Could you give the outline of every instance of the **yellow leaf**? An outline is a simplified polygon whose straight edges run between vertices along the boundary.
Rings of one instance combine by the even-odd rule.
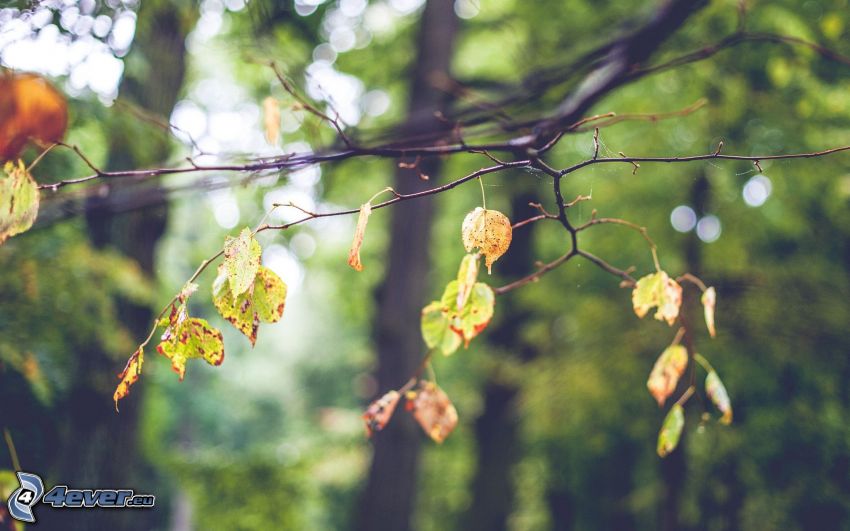
[[[686,369],[688,361],[688,357],[686,347],[679,345],[671,345],[664,350],[655,363],[647,382],[647,388],[658,403],[659,407],[663,405],[666,400],[675,390],[678,383],[679,379]]]
[[[64,96],[43,78],[33,74],[0,74],[0,159],[9,160],[18,156],[28,141],[33,140],[45,146],[61,140],[66,130],[68,121],[67,104]]]
[[[393,390],[388,392],[380,398],[371,403],[362,416],[365,421],[367,432],[370,437],[376,432],[381,431],[389,421],[392,416],[401,396],[397,391]]]
[[[365,234],[366,227],[371,211],[371,203],[364,203],[360,208],[357,224],[352,244],[350,249],[348,263],[351,267],[357,271],[362,271],[363,268],[360,257],[360,251]]]
[[[118,411],[118,401],[128,396],[130,388],[138,379],[141,374],[144,358],[143,348],[139,348],[129,359],[127,364],[122,372],[118,376],[120,381],[114,393],[113,397],[116,411]]]
[[[711,370],[706,377],[705,384],[706,393],[720,412],[723,414],[719,421],[724,424],[731,424],[733,417],[733,412],[730,400],[726,389],[715,370]]]
[[[408,404],[412,411],[413,416],[428,436],[438,443],[442,443],[455,428],[458,421],[458,413],[445,392],[432,382],[421,381],[418,390],[408,394]]]
[[[458,283],[457,308],[459,310],[463,309],[472,292],[473,287],[476,283],[479,271],[479,254],[468,254],[463,259],[459,269],[457,279]]]
[[[638,280],[632,294],[633,307],[637,316],[641,318],[653,307],[657,307],[654,319],[665,321],[672,326],[678,317],[682,299],[682,287],[663,270],[658,272],[645,276]]]
[[[709,333],[712,338],[716,336],[715,321],[716,291],[714,287],[710,287],[706,289],[701,298],[704,309],[705,320]]]
[[[277,145],[280,132],[281,114],[278,100],[272,97],[268,97],[263,100],[264,122],[264,128],[265,138],[268,143],[272,145]]]
[[[462,240],[467,252],[477,249],[485,256],[485,263],[490,274],[492,264],[508,250],[512,237],[512,226],[508,217],[496,210],[488,210],[478,207],[464,218],[462,225]]]
[[[19,160],[17,164],[10,162],[6,163],[0,176],[0,244],[10,237],[28,230],[33,224],[38,214],[40,199],[40,195],[37,184],[27,170],[22,161]]]

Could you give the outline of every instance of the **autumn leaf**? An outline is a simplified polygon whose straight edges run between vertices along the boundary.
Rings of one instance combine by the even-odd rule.
[[[141,373],[144,360],[144,352],[142,347],[132,354],[127,363],[124,369],[118,376],[120,381],[114,392],[113,397],[116,411],[118,411],[118,401],[128,396],[130,388],[133,384],[137,382]]]
[[[477,249],[485,256],[485,263],[490,274],[492,264],[508,250],[512,237],[512,226],[508,217],[496,210],[488,210],[478,207],[464,217],[462,225],[462,240],[467,253]]]
[[[410,391],[406,396],[413,416],[428,436],[438,443],[442,443],[454,429],[458,422],[458,413],[445,392],[432,382],[421,381],[418,390]]]
[[[471,340],[487,327],[494,313],[495,294],[489,286],[480,282],[474,283],[463,307],[458,309],[457,304],[459,297],[459,280],[452,280],[446,287],[440,301],[433,301],[422,310],[421,327],[423,338],[429,348],[439,348],[446,355],[453,354],[462,343],[467,347]]]
[[[659,407],[663,405],[666,400],[675,390],[679,379],[686,369],[688,361],[688,356],[686,348],[680,345],[671,345],[664,350],[655,363],[647,382],[647,388],[658,403]]]
[[[363,268],[360,257],[360,251],[364,238],[368,219],[371,213],[371,204],[367,202],[360,207],[358,219],[352,244],[349,253],[348,264],[357,271],[362,271]]]
[[[40,196],[37,184],[27,170],[22,161],[18,161],[17,165],[11,162],[6,163],[3,169],[4,175],[0,177],[0,244],[10,237],[30,229],[36,218],[39,210]]]
[[[704,314],[705,320],[709,333],[712,338],[716,336],[715,321],[716,291],[714,287],[708,287],[703,293],[701,299],[704,309]]]
[[[457,277],[458,285],[458,292],[456,306],[458,310],[462,309],[466,304],[472,291],[473,287],[476,283],[479,271],[479,254],[467,254],[463,259],[459,268]]]
[[[281,115],[280,106],[278,100],[270,96],[264,99],[263,104],[263,118],[265,138],[268,143],[272,145],[276,145],[280,134]]]
[[[48,145],[61,140],[66,130],[68,121],[67,104],[64,96],[43,78],[33,74],[0,74],[0,160],[9,160],[18,156],[28,141],[33,140],[42,145]]]
[[[259,267],[252,286],[237,297],[233,297],[233,290],[229,288],[230,277],[223,263],[219,266],[218,273],[212,287],[214,305],[222,317],[226,319],[248,338],[253,347],[256,341],[260,322],[275,323],[281,318],[284,310],[287,290],[286,284],[271,270],[263,266]]]
[[[184,308],[177,312],[180,316],[168,327],[163,335],[162,340],[157,347],[157,351],[171,360],[173,370],[179,375],[181,382],[185,376],[186,362],[190,359],[201,358],[211,365],[218,366],[223,362],[224,354],[222,335],[220,331],[212,327],[204,319],[188,317]]]
[[[392,416],[401,396],[396,390],[391,390],[378,399],[371,403],[362,416],[365,421],[368,435],[370,438],[375,432],[382,431]]]
[[[727,425],[732,423],[733,416],[733,412],[727,390],[715,370],[710,370],[706,378],[705,383],[706,393],[720,412],[723,414],[719,422]]]
[[[681,405],[677,403],[673,405],[665,418],[661,429],[658,436],[657,449],[658,455],[663,458],[670,454],[678,445],[684,425],[684,411]]]
[[[254,237],[250,229],[246,227],[241,232],[238,237],[234,238],[228,236],[225,240],[224,247],[224,263],[226,267],[233,296],[236,297],[246,291],[253,283],[260,265],[261,247]]]
[[[654,317],[658,320],[665,321],[672,326],[678,317],[682,299],[682,287],[663,270],[658,272],[645,276],[638,280],[632,294],[632,300],[635,314],[642,319],[652,307],[658,307]]]

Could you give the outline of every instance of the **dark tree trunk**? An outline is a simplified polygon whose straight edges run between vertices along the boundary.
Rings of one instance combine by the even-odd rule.
[[[504,381],[496,375],[490,375],[484,387],[484,409],[475,424],[475,435],[478,449],[476,473],[472,483],[473,501],[467,514],[464,529],[470,530],[495,531],[505,529],[515,501],[515,490],[512,478],[513,470],[521,455],[519,436],[520,425],[516,410],[516,401],[519,389],[516,384]],[[536,357],[540,353],[534,346],[521,342],[520,330],[527,320],[528,312],[520,308],[508,296],[499,301],[498,310],[501,315],[498,326],[489,331],[488,341],[502,349],[514,353],[526,362]],[[534,261],[532,248],[534,224],[519,229],[508,252],[498,262],[499,272],[512,279],[521,277],[531,273]],[[527,204],[531,201],[538,201],[538,197],[520,190],[511,190],[513,194],[510,216],[513,222],[525,219],[539,213]]]
[[[121,357],[131,354],[110,352],[94,347],[77,355],[77,365],[68,399],[60,403],[60,440],[65,442],[58,452],[54,479],[78,488],[134,488],[141,492],[159,494],[150,490],[151,470],[139,456],[137,429],[140,399],[145,386],[134,389],[133,396],[122,402],[120,415],[114,411],[111,394],[117,382],[115,375],[121,367]],[[168,120],[181,88],[185,72],[185,40],[193,14],[186,8],[162,1],[141,2],[133,48],[126,62],[127,70],[119,91],[120,97],[146,111]],[[135,260],[146,274],[153,275],[155,246],[166,228],[167,210],[164,202],[157,207],[124,213],[113,211],[109,206],[115,196],[133,194],[132,183],[110,184],[108,197],[90,201],[87,205],[86,220],[91,241],[97,247],[110,247]],[[166,136],[140,127],[139,120],[124,113],[110,125],[109,170],[144,167],[164,162],[169,155],[169,141]],[[151,519],[166,513],[161,509],[167,502],[167,495],[156,497],[160,511],[43,511],[38,524],[57,529],[148,529],[156,525]],[[150,308],[119,299],[116,304],[120,318],[135,338],[141,339],[147,334],[153,315]]]
[[[374,335],[378,356],[377,382],[381,391],[399,387],[414,373],[424,353],[419,327],[419,315],[427,294],[427,280],[430,267],[429,248],[433,211],[432,197],[425,197],[392,210],[392,225],[385,281],[377,293],[378,309],[374,327]],[[357,528],[364,531],[403,531],[410,528],[414,502],[421,434],[408,415],[397,415],[387,428],[374,438],[374,455],[367,483],[361,502]],[[443,110],[448,101],[446,95],[434,87],[435,76],[448,75],[458,23],[453,7],[453,0],[428,0],[422,14],[418,39],[418,55],[410,77],[411,92],[407,125],[402,133],[411,135],[436,131],[447,126],[435,118],[434,113]],[[402,193],[411,193],[433,186],[440,169],[440,159],[430,158],[420,162],[417,168],[397,168],[393,188]],[[428,176],[431,182],[421,179],[420,173]]]

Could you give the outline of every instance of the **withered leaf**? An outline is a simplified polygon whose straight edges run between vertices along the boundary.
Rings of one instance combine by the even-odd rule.
[[[675,390],[681,376],[687,367],[688,359],[687,349],[681,345],[671,345],[664,350],[655,363],[647,382],[647,388],[661,407],[666,400]]]
[[[265,139],[270,145],[276,145],[279,139],[281,123],[281,115],[280,106],[278,100],[270,96],[263,99],[263,119]]]
[[[445,392],[432,382],[426,381],[420,381],[419,387],[407,395],[407,399],[414,417],[428,436],[438,443],[442,443],[455,428],[458,422],[458,413]]]
[[[365,422],[368,435],[370,437],[376,432],[381,431],[389,421],[393,414],[401,396],[396,390],[391,390],[378,399],[372,402],[362,416]]]
[[[462,225],[462,240],[467,253],[477,249],[485,256],[485,263],[490,274],[492,264],[509,249],[512,238],[512,226],[509,218],[497,210],[488,210],[478,207],[464,217]]]
[[[144,361],[144,352],[142,347],[132,354],[127,363],[124,369],[118,376],[120,381],[114,392],[113,396],[116,411],[118,411],[118,401],[128,396],[131,386],[138,381]]]
[[[715,321],[716,291],[714,287],[709,287],[702,293],[701,302],[703,304],[705,321],[710,335],[712,338],[716,336]]]
[[[652,307],[656,307],[655,319],[665,321],[670,325],[674,324],[678,316],[682,299],[682,287],[663,270],[646,276],[638,280],[633,290],[632,299],[634,310],[637,316],[641,318],[645,316]]]
[[[188,359],[201,358],[211,365],[218,366],[223,362],[224,354],[222,335],[220,331],[211,326],[204,319],[188,317],[184,312],[178,312],[184,315],[167,328],[157,348],[158,352],[171,360],[173,370],[179,375],[181,382],[185,375],[186,363]]]
[[[361,262],[360,251],[364,239],[367,223],[372,209],[370,203],[364,203],[360,208],[356,227],[352,244],[349,253],[348,264],[357,271],[362,271],[363,267]]]

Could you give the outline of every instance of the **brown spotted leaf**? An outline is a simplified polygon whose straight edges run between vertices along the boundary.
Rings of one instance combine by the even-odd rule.
[[[362,416],[365,422],[368,435],[370,437],[376,432],[381,431],[389,421],[393,414],[400,399],[401,395],[395,390],[391,390],[378,399],[371,403]]]
[[[477,249],[485,256],[485,264],[490,274],[492,264],[508,250],[512,239],[512,226],[509,218],[497,210],[488,210],[478,207],[464,217],[462,225],[462,240],[467,253]]]
[[[115,408],[118,412],[118,401],[128,396],[131,386],[139,379],[144,361],[144,355],[143,348],[140,347],[129,359],[127,364],[122,372],[118,376],[120,381],[114,392],[113,398],[115,403]]]
[[[280,320],[284,311],[287,292],[287,286],[279,276],[271,270],[261,265],[255,280],[253,292],[253,304],[258,317],[261,321],[269,323],[274,323]]]
[[[659,407],[663,405],[666,400],[675,390],[679,380],[687,367],[688,359],[687,349],[681,345],[671,345],[664,350],[655,363],[647,382],[647,388],[658,403]]]
[[[428,436],[438,443],[442,443],[455,428],[458,422],[458,413],[445,392],[432,382],[421,381],[417,390],[408,393],[407,400],[413,416]]]
[[[171,360],[173,370],[179,375],[181,382],[185,376],[186,362],[190,359],[199,358],[214,366],[218,366],[223,362],[224,350],[221,332],[208,324],[204,319],[188,317],[184,312],[179,312],[184,315],[166,329],[161,341],[157,347],[157,351]]]
[[[228,236],[225,240],[224,247],[224,262],[228,275],[230,287],[234,297],[244,293],[253,283],[260,265],[261,247],[254,237],[250,229],[246,227],[240,233],[238,237],[234,238]]]
[[[363,267],[361,262],[360,251],[364,239],[367,223],[372,209],[370,203],[366,203],[360,206],[357,224],[349,254],[348,263],[351,267],[357,271],[362,271]]]
[[[282,316],[285,305],[286,291],[286,285],[274,272],[260,265],[252,286],[247,291],[234,298],[229,285],[229,276],[223,263],[219,268],[218,275],[212,284],[213,302],[220,315],[232,324],[247,337],[253,346],[256,342],[260,321],[271,323],[278,321]]]
[[[9,237],[24,232],[30,228],[36,219],[39,210],[40,196],[37,184],[27,170],[22,161],[18,161],[17,165],[11,162],[6,163],[0,176],[0,245]]]

